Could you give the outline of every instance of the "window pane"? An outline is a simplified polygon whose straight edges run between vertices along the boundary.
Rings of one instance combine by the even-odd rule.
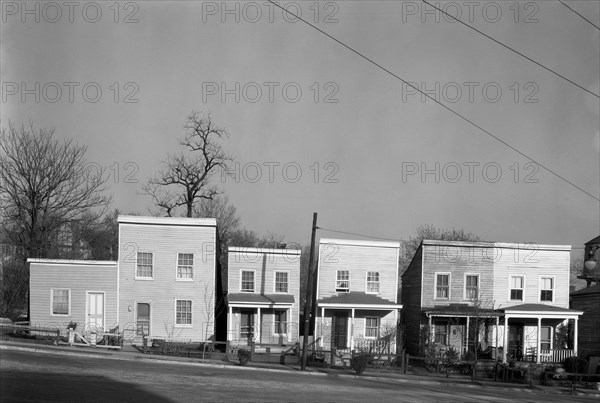
[[[379,272],[368,272],[367,275],[367,292],[374,293],[378,293],[379,291]]]
[[[276,272],[275,275],[275,291],[278,292],[287,293],[288,291],[288,273],[286,272]]]
[[[69,315],[69,290],[62,290],[53,290],[53,314],[62,315]]]
[[[177,278],[193,278],[193,254],[182,254],[178,254]]]
[[[511,299],[514,300],[522,300],[523,290],[517,290],[513,289],[512,291],[511,289]]]
[[[192,301],[186,300],[176,300],[176,324],[192,324]]]
[[[250,271],[242,271],[241,276],[242,278],[241,291],[248,292],[254,292],[254,272]]]
[[[379,327],[379,318],[365,318],[365,337],[369,337],[376,338],[380,335],[378,335]]]
[[[336,291],[342,291],[344,292],[349,291],[349,271],[345,270],[337,271]]]
[[[448,299],[449,297],[449,285],[448,287],[449,279],[449,275],[444,274],[441,274],[437,275],[437,282],[436,297],[442,299]]]
[[[142,252],[138,252],[137,257],[137,277],[152,277],[152,253]]]

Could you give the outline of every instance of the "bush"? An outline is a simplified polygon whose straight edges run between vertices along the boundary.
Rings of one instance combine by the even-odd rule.
[[[251,353],[247,350],[243,349],[239,349],[238,352],[238,359],[240,363],[241,366],[245,366],[250,360],[251,356]]]
[[[366,369],[368,365],[370,357],[369,354],[363,353],[361,353],[354,356],[353,356],[351,364],[357,375],[361,375]]]
[[[588,361],[583,358],[579,357],[569,357],[565,359],[564,366],[567,372],[572,373],[585,373],[587,370]]]

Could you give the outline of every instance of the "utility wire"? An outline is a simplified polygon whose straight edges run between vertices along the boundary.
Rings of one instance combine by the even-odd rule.
[[[560,3],[567,8],[593,26],[597,29],[600,30],[600,27],[575,10],[561,0],[558,0],[559,2]]]
[[[321,33],[340,45],[392,76],[418,92],[460,118],[517,153],[529,160],[535,163],[548,172],[567,183],[596,200],[600,202],[600,199],[547,167],[526,154],[520,151],[505,141],[490,132],[460,113],[451,108],[420,89],[383,66],[372,59],[356,50],[350,46],[297,15],[291,12],[284,7],[272,0],[267,1]]]
[[[566,77],[562,75],[554,70],[538,62],[522,53],[507,45],[497,40],[489,35],[466,23],[445,11],[440,8],[433,5],[426,0],[420,0],[424,3],[430,6],[448,16],[467,27],[475,31],[496,43],[526,59],[548,71],[563,79],[594,96],[600,100],[600,95],[596,94]]]

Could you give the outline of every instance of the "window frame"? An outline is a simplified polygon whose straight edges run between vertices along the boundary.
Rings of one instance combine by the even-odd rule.
[[[379,294],[381,289],[381,283],[380,279],[381,279],[380,271],[367,271],[366,274],[365,289],[365,293],[370,294]],[[369,284],[371,283],[376,283],[377,285],[377,291],[369,291]],[[377,276],[377,281],[369,281],[369,274],[374,272]]]
[[[541,326],[540,329],[540,349],[543,350],[551,350],[553,347],[554,332],[552,326]],[[548,329],[549,331],[549,338],[547,339],[543,339],[542,336],[542,329]],[[545,349],[541,345],[545,344],[549,346],[549,348]]]
[[[478,300],[480,295],[480,274],[478,273],[465,273],[464,276],[463,298],[463,299],[469,301]],[[468,287],[467,280],[468,277],[475,277],[477,278],[477,282],[476,291],[477,294],[475,298],[471,298],[468,296],[467,287]]]
[[[137,280],[144,280],[148,281],[154,279],[154,252],[144,251],[138,251],[136,254],[134,269],[135,271],[134,279]],[[138,269],[139,255],[143,253],[144,254],[150,254],[151,256],[151,272],[152,270],[151,276],[140,276],[138,273]]]
[[[192,328],[193,326],[194,321],[193,316],[193,306],[194,304],[192,299],[179,298],[174,300],[174,327],[181,328]],[[190,303],[189,310],[189,315],[190,323],[178,323],[178,302],[188,302]],[[181,314],[187,314],[187,312],[186,312]]]
[[[364,328],[364,338],[367,339],[371,339],[375,340],[379,339],[380,333],[380,323],[381,318],[376,316],[367,316],[365,317]],[[375,320],[376,325],[375,327],[371,326],[368,326],[369,319],[370,320]],[[369,331],[374,329],[377,335],[373,336],[368,336]]]
[[[51,288],[50,291],[50,316],[57,317],[70,317],[72,312],[71,307],[71,300],[72,302],[71,293],[71,289],[69,288]],[[67,306],[67,312],[66,314],[60,313],[54,313],[54,295],[55,291],[67,291],[67,299],[68,297]]]
[[[335,283],[335,292],[347,293],[350,292],[350,270],[348,269],[338,269],[340,270],[336,270]],[[338,280],[339,276],[339,272],[340,274],[342,272],[346,272],[347,274],[347,280]],[[338,287],[338,282],[343,282],[345,281],[347,282],[347,286],[346,288]]]
[[[539,286],[538,295],[538,301],[541,303],[554,303],[555,301],[556,287],[556,280],[555,276],[551,275],[542,275],[539,277],[538,288]],[[543,300],[542,297],[542,292],[544,291],[548,291],[548,289],[542,289],[542,283],[544,279],[551,279],[552,283],[552,287],[551,292],[552,292],[552,296],[551,300]]]
[[[435,272],[434,275],[434,295],[433,293],[434,300],[442,300],[446,301],[451,299],[451,273],[449,272]],[[448,296],[446,297],[438,297],[438,277],[439,275],[443,275],[448,277]]]
[[[433,330],[433,341],[434,343],[438,343],[444,346],[448,346],[449,344],[449,339],[450,331],[449,322],[447,321],[434,321],[432,322]],[[445,329],[444,336],[445,334],[445,339],[443,342],[439,342],[436,340],[438,335],[439,334],[435,331],[439,328],[443,328]]]
[[[176,268],[175,266],[176,274],[176,281],[194,281],[195,263],[195,257],[193,252],[178,252],[176,256]],[[179,256],[182,255],[191,255],[192,257],[191,272],[191,277],[180,277],[180,273],[179,270],[180,266],[179,261]],[[189,265],[180,265],[183,267],[189,267]]]
[[[250,269],[241,269],[240,272],[240,276],[239,289],[241,293],[255,293],[256,287],[256,270]],[[243,277],[243,273],[246,272],[252,273],[252,289],[251,291],[245,290],[243,288],[243,282],[244,284]]]
[[[525,291],[526,277],[525,275],[515,274],[511,274],[510,276],[509,274],[508,287],[508,301],[511,302],[515,302],[524,301],[525,295]],[[522,288],[518,289],[514,287],[514,290],[521,290],[521,299],[513,299],[512,296],[512,279],[514,278],[521,278],[522,280]]]
[[[273,280],[274,282],[273,287],[274,293],[279,294],[289,294],[290,286],[290,271],[288,270],[276,270],[274,271]],[[277,288],[277,283],[278,285],[277,278],[277,274],[285,274],[286,276],[286,291],[278,291]]]

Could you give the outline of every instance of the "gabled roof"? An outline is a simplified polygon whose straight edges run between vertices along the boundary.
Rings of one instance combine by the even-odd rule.
[[[600,283],[596,285],[591,287],[583,288],[583,289],[572,292],[570,294],[571,297],[582,295],[596,294],[600,294]]]
[[[384,299],[374,294],[369,294],[362,292],[350,292],[346,293],[341,293],[335,296],[329,297],[317,301],[318,305],[327,304],[360,305],[386,305],[395,304],[395,302],[390,300]]]
[[[585,243],[585,245],[596,244],[600,244],[600,235],[595,238]]]
[[[265,304],[269,305],[280,304],[294,304],[294,296],[287,294],[266,294],[244,293],[233,293],[227,295],[227,299],[228,303],[237,303],[258,304],[262,305]]]

